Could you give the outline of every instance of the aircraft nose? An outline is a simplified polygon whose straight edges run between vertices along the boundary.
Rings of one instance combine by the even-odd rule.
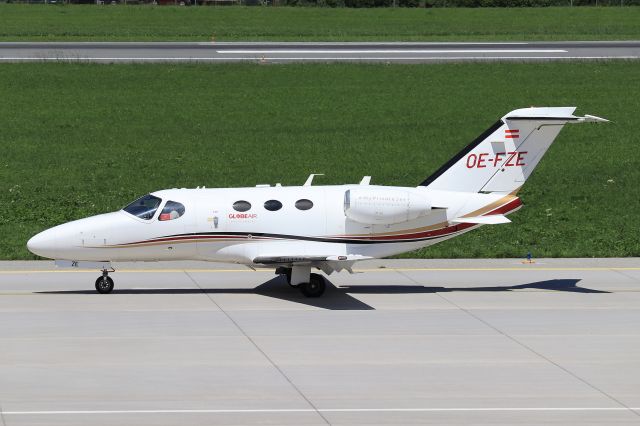
[[[27,247],[32,253],[42,257],[51,258],[55,258],[56,246],[56,237],[54,229],[48,229],[33,236],[27,243]]]

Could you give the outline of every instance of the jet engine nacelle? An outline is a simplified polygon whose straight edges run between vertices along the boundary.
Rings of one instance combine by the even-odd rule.
[[[394,224],[413,220],[430,213],[431,207],[427,199],[422,194],[394,188],[377,188],[355,188],[347,190],[344,197],[344,212],[347,218],[363,224]]]

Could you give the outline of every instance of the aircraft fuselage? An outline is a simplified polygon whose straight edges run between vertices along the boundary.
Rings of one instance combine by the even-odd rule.
[[[481,214],[509,214],[521,205],[517,196],[503,194],[453,193],[417,188],[390,187],[369,185],[341,185],[337,186],[315,186],[206,189],[174,189],[158,191],[150,194],[162,200],[150,218],[141,218],[123,210],[82,219],[54,227],[34,237],[29,243],[30,249],[42,256],[58,259],[96,261],[115,261],[200,260],[254,264],[253,260],[262,256],[286,256],[296,252],[299,256],[358,255],[370,257],[389,256],[434,244],[467,231],[479,225],[463,223],[453,224],[450,219],[485,209]],[[411,209],[406,193],[431,205],[416,218],[395,223],[363,223],[352,220],[345,215],[345,193],[353,194],[364,189],[376,199],[370,201],[373,222],[379,205],[402,212]],[[170,201],[182,204],[185,212],[175,219],[159,220],[164,206]],[[249,202],[250,209],[235,210],[234,203]]]

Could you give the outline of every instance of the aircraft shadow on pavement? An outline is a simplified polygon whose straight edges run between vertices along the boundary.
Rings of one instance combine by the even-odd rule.
[[[373,286],[366,285],[350,286],[343,286],[339,288],[353,294],[393,294],[416,293],[466,292],[495,292],[519,290],[534,289],[552,291],[583,293],[612,293],[608,291],[592,289],[576,286],[580,279],[554,279],[510,286],[470,287],[440,287],[413,285]]]
[[[203,294],[256,294],[273,298],[331,310],[374,310],[375,308],[355,298],[350,294],[409,294],[455,292],[499,292],[532,289],[552,291],[584,293],[611,293],[607,291],[591,289],[577,286],[580,279],[555,279],[510,286],[474,287],[440,287],[413,285],[358,285],[337,287],[327,279],[325,294],[319,298],[308,298],[304,296],[296,289],[291,287],[280,277],[276,277],[252,289],[244,288],[186,288],[146,289],[142,288],[130,289],[115,289],[113,294]],[[67,291],[40,291],[39,294],[96,294],[95,290],[69,290]]]
[[[288,285],[283,277],[276,277],[253,288],[150,288],[120,289],[116,286],[113,291],[113,295],[140,294],[213,294],[256,294],[283,300],[331,310],[375,310],[370,306],[349,295],[326,279],[326,289],[324,295],[318,298],[307,298],[299,290]],[[96,290],[81,290],[43,291],[35,292],[39,294],[63,294],[67,295],[78,294],[96,295]]]

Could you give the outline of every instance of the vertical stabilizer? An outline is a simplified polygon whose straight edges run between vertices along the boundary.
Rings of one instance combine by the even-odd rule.
[[[533,107],[512,111],[503,117],[421,184],[432,189],[453,191],[476,192],[495,192],[512,193],[523,185],[566,123],[608,121],[594,116],[577,117],[573,115],[576,107],[553,107],[537,108]]]

